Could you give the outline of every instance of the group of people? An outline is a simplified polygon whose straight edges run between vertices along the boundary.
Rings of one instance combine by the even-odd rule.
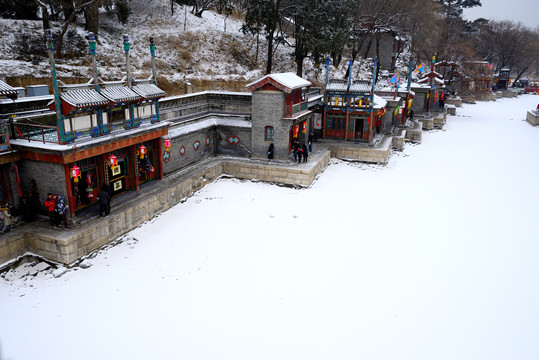
[[[304,142],[300,147],[299,140],[295,139],[292,145],[292,150],[294,158],[294,161],[299,163],[303,162],[306,163],[308,159],[309,153],[309,149],[308,149],[306,144]]]
[[[67,218],[67,212],[69,207],[70,206],[66,205],[64,197],[61,195],[55,195],[54,197],[52,193],[48,193],[44,204],[48,211],[49,218],[50,224],[56,228],[63,222],[65,229],[68,229]]]
[[[304,142],[301,146],[297,138],[295,138],[292,144],[292,153],[294,158],[294,162],[302,163],[303,161],[305,164],[308,160],[309,152],[312,152],[312,142],[315,136],[311,133],[309,136],[308,141],[309,145],[307,146]],[[268,148],[267,153],[268,158],[270,163],[274,162],[273,161],[274,155],[274,143],[271,143]]]

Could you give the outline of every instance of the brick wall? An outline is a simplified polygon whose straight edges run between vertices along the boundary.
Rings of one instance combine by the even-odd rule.
[[[265,90],[253,91],[252,100],[252,136],[251,140],[252,146],[251,157],[254,159],[267,159],[267,150],[271,142],[274,142],[274,160],[286,160],[288,157],[288,149],[290,124],[282,119],[284,115],[284,96],[282,92]],[[272,126],[274,129],[274,140],[272,141],[265,141],[265,126]]]

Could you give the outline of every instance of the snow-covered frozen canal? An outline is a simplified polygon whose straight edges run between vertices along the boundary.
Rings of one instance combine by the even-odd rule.
[[[399,360],[484,359],[531,360],[539,357],[539,130],[524,121],[527,110],[536,108],[539,96],[528,95],[457,108],[457,116],[449,116],[444,131],[424,132],[422,145],[407,144],[403,153],[394,153],[386,167],[334,161],[309,189],[299,190],[257,183],[221,179],[124,238],[123,242],[84,262],[91,267],[69,271],[56,278],[49,269],[20,279],[21,271],[7,273],[0,280],[0,358],[4,360],[141,359],[365,359]]]

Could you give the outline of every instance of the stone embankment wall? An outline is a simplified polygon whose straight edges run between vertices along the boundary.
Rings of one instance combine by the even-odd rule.
[[[527,112],[526,121],[533,126],[535,126],[539,125],[539,110],[535,110],[533,111],[529,111]]]
[[[74,229],[68,231],[38,228],[37,225],[29,225],[25,231],[13,231],[0,237],[0,264],[29,252],[60,263],[69,264],[112,241],[182,201],[223,175],[243,179],[256,180],[304,187],[309,186],[328,165],[331,153],[325,149],[310,166],[291,166],[238,159],[211,159],[179,171],[158,182],[154,182],[146,189],[147,193],[115,207],[110,215],[101,219],[91,219]]]

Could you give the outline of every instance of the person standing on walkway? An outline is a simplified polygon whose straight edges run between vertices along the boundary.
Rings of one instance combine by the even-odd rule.
[[[3,222],[3,226],[0,232],[2,234],[11,230],[13,221],[13,217],[10,212],[8,204],[4,204],[6,205],[0,207],[0,215],[2,216]]]
[[[297,162],[298,153],[299,143],[297,139],[294,139],[292,146],[294,159],[294,162]]]
[[[302,145],[303,155],[304,161],[302,162],[306,163],[308,159],[309,154],[308,153],[308,149],[305,143]]]
[[[105,216],[108,216],[110,210],[109,205],[109,201],[110,197],[107,191],[102,187],[98,194],[98,197],[97,197],[99,205],[100,218],[104,217],[103,216],[103,213],[105,213]]]
[[[308,140],[309,152],[312,152],[312,144],[314,139],[314,135],[311,131],[308,137]]]
[[[56,217],[55,210],[56,202],[54,198],[53,197],[52,193],[47,193],[47,198],[44,203],[45,207],[47,208],[50,222],[50,226],[54,226],[56,222]]]
[[[56,218],[55,225],[54,223],[55,229],[59,227],[60,222],[64,222],[65,229],[68,229],[66,212],[67,212],[68,207],[64,202],[64,197],[60,195],[57,195],[55,199],[56,199],[56,204],[55,208]]]
[[[445,102],[443,95],[441,96],[440,96],[438,104],[439,105],[439,109],[443,111],[444,110]]]
[[[108,198],[107,210],[107,214],[110,213],[111,209],[111,202],[113,194],[113,191],[109,184],[104,184],[106,185],[103,185],[102,189],[107,192],[109,197]]]
[[[269,146],[267,153],[268,158],[270,163],[274,162],[273,161],[274,153],[274,143],[271,143]]]
[[[303,152],[303,147],[299,147],[298,145],[297,156],[298,154],[298,163],[301,163],[302,162]]]

